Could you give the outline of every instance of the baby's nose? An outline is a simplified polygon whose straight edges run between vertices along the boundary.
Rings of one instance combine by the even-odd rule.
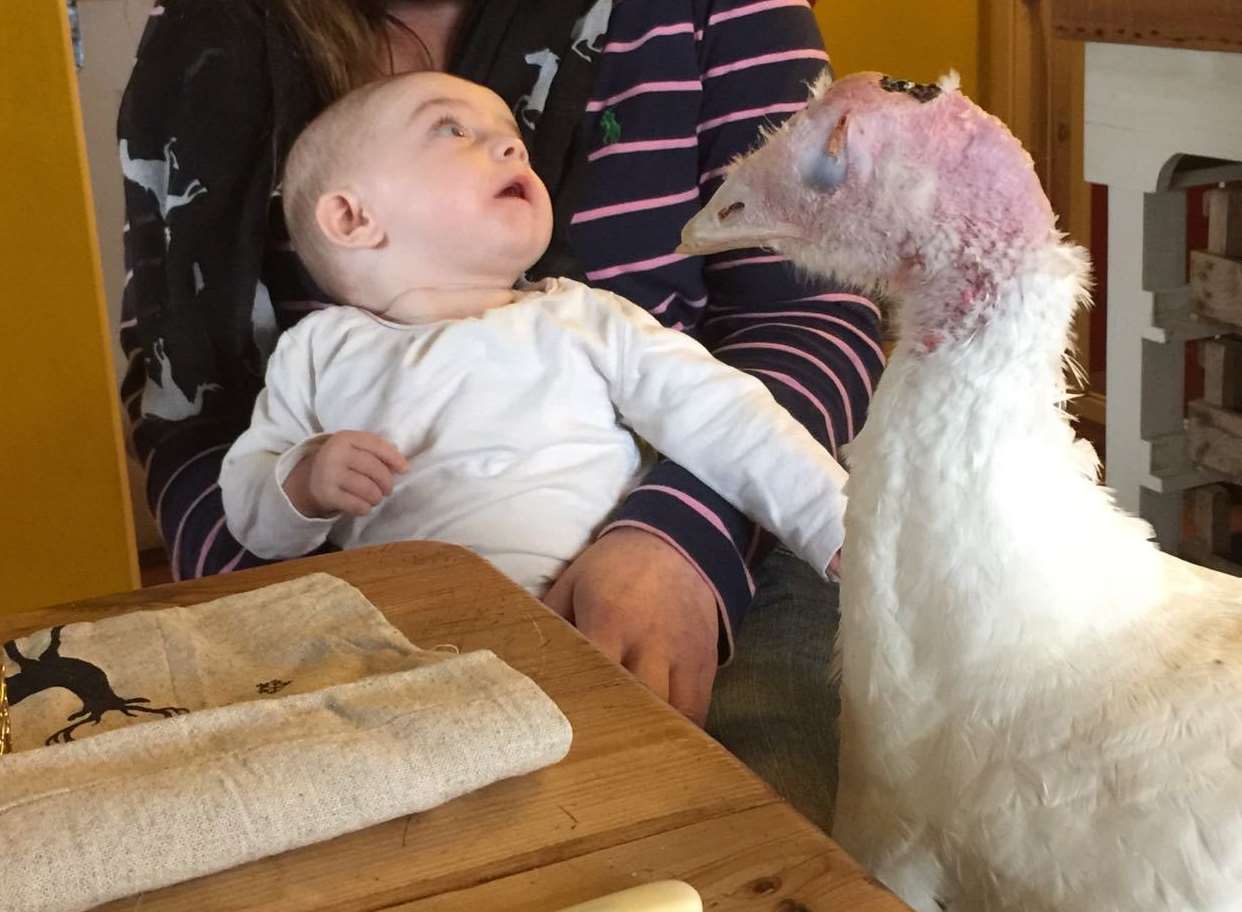
[[[527,160],[527,152],[523,142],[519,139],[515,137],[504,137],[496,145],[496,153],[499,158],[506,159],[510,159],[515,158],[524,162]]]

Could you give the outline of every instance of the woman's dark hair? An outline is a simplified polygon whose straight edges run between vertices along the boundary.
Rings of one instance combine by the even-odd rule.
[[[321,89],[330,101],[361,85],[391,73],[392,67],[391,29],[395,27],[408,33],[422,48],[430,63],[431,53],[421,38],[390,13],[386,0],[279,0],[280,5],[306,50]],[[389,65],[382,64],[386,54]]]

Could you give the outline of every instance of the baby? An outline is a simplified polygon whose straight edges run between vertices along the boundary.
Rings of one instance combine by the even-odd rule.
[[[535,595],[542,595],[649,468],[640,439],[688,469],[823,573],[842,543],[845,470],[778,404],[759,380],[721,363],[687,335],[664,328],[644,310],[620,297],[562,278],[528,286],[518,281],[549,244],[553,219],[547,191],[531,169],[512,114],[499,96],[480,86],[440,73],[416,73],[363,87],[332,105],[307,127],[290,153],[282,186],[285,211],[295,247],[318,283],[347,305],[314,312],[280,337],[248,429],[226,455],[220,481],[229,530],[249,550],[268,559],[303,555],[329,540],[344,548],[404,539],[439,539],[470,547]]]

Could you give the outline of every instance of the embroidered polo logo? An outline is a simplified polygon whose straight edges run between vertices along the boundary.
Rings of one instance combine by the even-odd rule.
[[[616,117],[614,109],[608,108],[603,113],[600,120],[604,144],[608,145],[619,141],[621,137],[621,126]]]

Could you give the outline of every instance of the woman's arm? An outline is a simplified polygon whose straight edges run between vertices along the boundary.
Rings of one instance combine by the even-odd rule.
[[[267,292],[260,282],[273,177],[273,117],[263,4],[240,0],[167,0],[153,9],[119,113],[118,142],[125,183],[126,218],[124,244],[127,273],[120,333],[128,364],[121,392],[131,425],[133,446],[147,473],[147,498],[162,532],[176,579],[260,564],[228,535],[217,481],[224,452],[245,427],[263,376],[263,354],[256,342],[256,330],[272,333]]]
[[[822,281],[800,279],[784,259],[760,248],[708,257],[703,269],[710,292],[699,327],[702,341],[722,360],[758,376],[789,411],[834,455],[860,428],[884,360],[878,337],[879,309],[863,294]],[[703,35],[704,85],[703,122],[712,126],[700,132],[701,201],[705,203],[719,186],[729,162],[754,147],[756,123],[781,123],[805,103],[809,84],[820,75],[827,57],[813,55],[823,49],[817,25],[806,3],[755,4],[741,0],[715,0]],[[738,112],[764,112],[758,117],[737,117]]]
[[[857,290],[798,277],[786,261],[766,250],[733,251],[707,258],[704,269],[710,294],[699,327],[702,341],[721,359],[759,377],[787,409],[834,455],[861,427],[884,360],[879,343],[879,312],[875,304]],[[779,124],[805,104],[809,85],[827,64],[818,27],[807,3],[755,3],[744,0],[715,0],[710,6],[702,43],[704,94],[703,122],[712,126],[700,132],[701,201],[705,203],[717,189],[730,162],[754,147],[756,123]],[[757,113],[758,117],[737,117],[739,111]]]
[[[709,258],[702,267],[708,293],[697,327],[700,340],[720,359],[759,378],[785,408],[834,454],[860,427],[882,364],[876,308],[866,297],[821,283],[801,282],[784,262],[764,250],[751,250]],[[809,83],[821,73],[826,57],[814,17],[805,2],[756,3],[749,0],[695,2],[702,95],[698,122],[692,128],[698,138],[700,205],[714,192],[729,161],[754,147],[760,125],[779,123],[805,104]],[[740,623],[754,591],[746,563],[762,549],[758,530],[742,514],[681,466],[666,460],[658,465],[620,509],[612,528],[624,525],[657,530],[675,543],[710,582],[730,624]]]
[[[715,189],[720,168],[755,145],[761,124],[778,122],[806,104],[809,83],[824,67],[825,54],[810,8],[801,0],[629,0],[616,6],[588,124],[593,180],[585,186],[575,242],[590,281],[642,303],[667,326],[693,329],[723,360],[750,370],[822,442],[840,444],[860,424],[880,361],[874,312],[864,298],[818,298],[831,289],[800,286],[782,265],[688,260],[674,253],[682,225]],[[762,541],[746,518],[682,467],[665,459],[621,505],[611,525],[562,575],[544,601],[573,620],[596,644],[693,719],[704,718],[715,671],[718,626],[721,657],[729,655],[729,621],[739,622],[754,593],[746,559],[759,553]],[[743,325],[770,324],[746,331],[758,335],[727,338]],[[759,344],[729,349],[743,340]]]
[[[611,398],[621,420],[658,451],[683,466],[728,502],[778,537],[789,548],[822,575],[842,544],[846,473],[830,452],[776,401],[768,388],[754,376],[726,365],[687,334],[668,329],[634,303],[598,291],[591,296],[591,308],[581,316],[580,325],[599,327],[595,333],[585,335],[593,364],[608,381]]]

